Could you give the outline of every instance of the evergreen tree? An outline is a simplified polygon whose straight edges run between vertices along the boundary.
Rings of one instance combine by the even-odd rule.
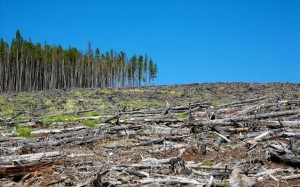
[[[148,56],[149,55],[145,54],[143,68],[143,81],[145,86],[147,83],[147,79],[148,71],[147,73],[148,67]]]
[[[46,43],[42,46],[41,43],[32,44],[31,40],[27,41],[23,39],[21,32],[17,30],[15,38],[13,38],[10,45],[0,38],[0,92],[7,91],[32,91],[52,89],[71,88],[100,87],[137,86],[141,86],[143,82],[146,86],[148,76],[149,83],[154,81],[157,75],[157,65],[153,63],[152,59],[148,60],[148,54],[128,57],[124,51],[118,52],[112,50],[101,54],[99,48],[96,48],[95,53],[92,49],[91,41],[88,44],[88,48],[85,54],[73,47],[65,49],[60,45],[51,46]]]
[[[141,82],[143,77],[143,68],[144,70],[143,66],[144,60],[143,61],[143,56],[140,55],[138,59],[138,86],[141,86]]]

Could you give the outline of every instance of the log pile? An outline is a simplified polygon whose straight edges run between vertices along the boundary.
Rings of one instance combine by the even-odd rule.
[[[153,109],[141,109],[132,111],[116,110],[106,117],[98,126],[91,128],[79,124],[75,126],[64,126],[50,129],[40,128],[33,130],[34,138],[19,138],[7,133],[2,133],[0,139],[0,183],[5,186],[140,186],[156,184],[171,186],[177,185],[200,186],[230,186],[234,187],[249,186],[286,186],[300,184],[300,173],[298,169],[300,165],[300,100],[277,100],[271,97],[264,96],[259,98],[250,98],[246,100],[233,102],[217,106],[213,106],[208,102],[171,106],[167,108]]]

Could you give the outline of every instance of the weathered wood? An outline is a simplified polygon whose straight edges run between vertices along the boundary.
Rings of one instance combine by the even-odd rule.
[[[172,136],[161,138],[150,138],[150,139],[148,138],[144,141],[140,143],[136,144],[136,146],[146,146],[156,144],[162,144],[165,140],[178,141],[183,141],[184,137],[188,137],[188,135],[184,136]]]
[[[17,163],[30,163],[38,161],[51,161],[59,158],[68,157],[72,158],[75,157],[92,156],[95,154],[79,154],[69,153],[67,154],[62,152],[56,151],[52,152],[35,153],[31,154],[16,155],[6,156],[1,156],[0,159],[0,165],[5,165],[16,162]]]
[[[274,112],[261,114],[245,116],[237,117],[233,118],[233,120],[239,121],[253,119],[260,119],[273,118],[282,116],[286,116],[290,115],[299,114],[300,112],[300,110],[290,110],[286,111]]]
[[[118,102],[136,96],[130,92],[126,95],[116,94],[112,96],[112,108],[104,111],[94,110],[99,112],[99,116],[85,117],[78,116],[77,121],[70,123],[51,124],[51,128],[28,124],[34,137],[28,138],[12,137],[16,135],[2,127],[2,135],[12,135],[5,137],[0,135],[0,152],[3,167],[17,167],[12,165],[25,164],[29,166],[37,162],[65,161],[46,167],[52,173],[47,173],[38,169],[34,173],[30,170],[9,174],[10,177],[28,175],[19,182],[12,182],[13,184],[22,186],[51,184],[56,185],[101,186],[138,186],[150,184],[159,185],[178,185],[189,184],[193,186],[192,180],[199,182],[194,186],[228,186],[228,175],[232,179],[232,171],[238,167],[244,170],[237,173],[237,186],[248,186],[242,182],[245,178],[256,182],[258,186],[269,185],[267,179],[275,180],[278,184],[286,180],[293,180],[290,184],[298,180],[297,167],[285,169],[287,165],[294,165],[300,143],[300,127],[299,116],[300,108],[297,102],[290,104],[286,101],[282,101],[286,93],[279,93],[273,98],[268,98],[261,102],[246,98],[259,98],[259,94],[255,92],[248,95],[242,91],[230,98],[239,101],[223,105],[212,107],[213,102],[201,106],[199,101],[208,100],[202,95],[207,94],[207,88],[200,90],[199,98],[181,98],[176,95],[167,115],[159,115],[164,111],[160,104],[155,108],[138,106],[132,111],[125,111],[125,102]],[[210,96],[212,101],[220,99],[222,103],[228,100],[222,96],[234,90],[227,89],[222,92],[217,91],[219,86],[210,89],[215,95]],[[47,155],[43,157],[24,157],[30,153],[39,154],[43,151],[49,153],[58,150],[64,150],[57,156]],[[82,120],[93,120],[99,119],[104,122],[92,128],[82,126]],[[148,98],[156,102],[158,97],[163,97],[154,89],[150,90],[154,96],[148,97],[146,92],[139,99],[143,101]],[[227,141],[221,152],[216,152],[213,147]],[[97,95],[93,93],[92,97],[105,100],[108,94]],[[214,112],[216,119],[212,120],[206,116],[207,112]],[[278,157],[276,162],[270,152],[276,153]],[[73,150],[76,154],[72,157],[66,153]],[[59,176],[64,173],[68,174],[66,179]],[[294,155],[291,160],[286,159],[287,155]],[[84,153],[96,153],[85,157]],[[188,105],[177,105],[180,103],[191,103]],[[8,178],[4,181],[9,183],[12,178]],[[89,105],[82,108],[89,110]],[[87,181],[80,185],[79,181]],[[180,116],[179,113],[189,115]],[[96,108],[96,104],[90,106]],[[36,121],[38,117],[31,120]],[[269,90],[264,94],[268,95]],[[294,95],[290,97],[298,98]],[[279,159],[283,157],[287,160]]]
[[[276,128],[281,127],[288,127],[295,128],[299,128],[300,124],[300,121],[267,121],[264,123],[266,123],[268,127],[273,127],[275,128],[278,127]]]
[[[270,160],[277,163],[283,163],[295,168],[299,168],[300,166],[300,157],[299,155],[289,154],[280,155],[277,153],[272,151],[271,153],[270,151]]]
[[[227,142],[229,142],[231,141],[227,138],[225,134],[226,134],[226,132],[218,126],[216,126],[216,125],[212,127],[212,131],[213,130],[217,132],[213,132],[219,136],[216,141],[214,147],[215,150],[218,151],[220,146],[223,139]]]
[[[201,183],[197,181],[199,180],[184,178],[144,178],[146,179],[142,179],[138,181],[142,184],[160,183],[171,183],[188,184],[203,185],[206,183]]]
[[[118,119],[119,118],[121,114],[119,114],[121,113],[117,114],[111,117],[109,117],[106,119],[101,122],[103,123],[107,123],[111,121],[111,120]]]
[[[232,172],[229,179],[229,183],[231,187],[251,187],[255,186],[256,182],[255,178],[251,178],[246,176],[241,169],[237,168],[235,168]]]
[[[45,168],[51,167],[53,165],[57,164],[61,164],[61,162],[59,161],[52,161],[48,162],[41,162],[33,164],[20,166],[1,166],[0,169],[0,178],[15,177],[19,176],[23,176],[30,172]]]
[[[267,131],[265,132],[264,132],[250,140],[249,140],[246,142],[250,144],[254,144],[259,141],[260,141],[265,137],[271,134],[273,132],[271,131]]]
[[[222,167],[208,166],[204,165],[201,163],[194,164],[190,163],[187,163],[186,166],[188,168],[198,168],[208,170],[219,170],[230,171],[234,170],[232,168],[224,167],[226,166]]]
[[[207,152],[206,147],[206,143],[199,143],[197,146],[201,155],[206,155]]]
[[[300,179],[300,174],[293,174],[295,175],[283,176],[279,178],[282,180],[289,180],[296,179]]]
[[[268,97],[263,97],[259,98],[251,99],[247,100],[234,102],[227,104],[225,104],[218,107],[226,107],[239,104],[251,103],[254,102],[266,99]]]
[[[37,135],[43,134],[47,134],[52,133],[50,134],[58,133],[62,133],[72,131],[76,131],[88,128],[85,126],[78,126],[76,127],[67,128],[61,129],[46,129],[34,130],[33,129],[32,134]]]
[[[124,171],[128,173],[142,178],[143,177],[149,177],[150,175],[149,173],[138,171],[133,168],[129,167],[122,167],[118,166],[114,166],[110,169],[118,171]]]

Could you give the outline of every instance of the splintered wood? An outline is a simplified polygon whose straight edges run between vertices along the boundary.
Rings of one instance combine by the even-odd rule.
[[[187,186],[226,186],[239,187],[262,186],[285,186],[300,185],[300,94],[293,97],[288,100],[277,95],[258,95],[246,98],[241,95],[233,95],[236,99],[224,104],[200,101],[187,103],[181,102],[168,103],[165,107],[155,108],[142,108],[131,110],[119,109],[117,103],[109,103],[111,114],[104,116],[96,116],[80,118],[78,123],[47,128],[42,125],[37,127],[34,122],[28,122],[21,125],[32,128],[33,138],[23,138],[17,137],[12,133],[3,132],[0,138],[0,186],[142,186],[146,185]],[[94,127],[83,126],[83,120],[104,119]],[[212,85],[212,94],[221,94],[213,90],[219,90]],[[300,85],[293,86],[300,90]],[[180,96],[184,101],[184,93]],[[6,121],[0,115],[0,120]],[[88,108],[85,112],[93,111]]]

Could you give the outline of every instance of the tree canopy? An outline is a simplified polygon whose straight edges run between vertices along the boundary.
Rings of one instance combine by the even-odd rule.
[[[123,50],[119,52],[112,50],[101,53],[99,48],[93,51],[91,42],[88,43],[88,48],[85,53],[80,51],[74,47],[70,47],[66,50],[60,45],[52,45],[37,43],[35,44],[30,41],[24,40],[19,30],[17,30],[15,38],[13,38],[10,45],[1,38],[0,41],[0,91],[33,91],[53,89],[80,88],[88,88],[101,87],[106,88],[113,87],[136,86],[150,85],[154,82],[157,75],[157,65],[153,63],[152,58],[147,55],[139,55],[127,56]]]

